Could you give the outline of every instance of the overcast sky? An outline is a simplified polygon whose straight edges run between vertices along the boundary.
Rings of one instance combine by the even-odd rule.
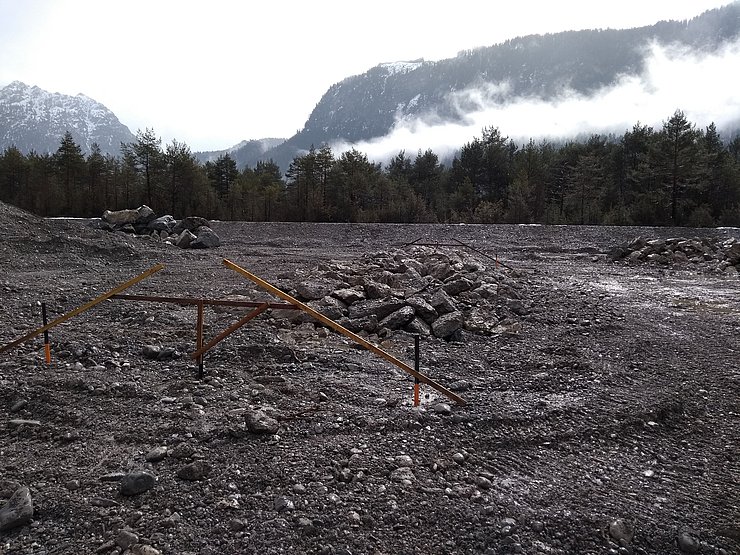
[[[648,25],[664,19],[689,19],[707,10],[731,3],[726,0],[522,0],[507,2],[488,0],[457,0],[453,2],[381,0],[360,3],[346,0],[191,1],[185,0],[0,0],[0,87],[17,80],[51,91],[74,95],[80,92],[106,105],[133,131],[150,127],[167,143],[174,138],[187,143],[194,150],[225,149],[245,139],[290,136],[302,128],[310,113],[328,87],[350,75],[362,73],[381,62],[418,59],[436,60],[455,56],[460,50],[491,45],[520,35],[592,28],[621,28]]]

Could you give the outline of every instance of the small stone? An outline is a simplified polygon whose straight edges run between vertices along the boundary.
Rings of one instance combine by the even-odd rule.
[[[168,452],[169,456],[176,459],[184,459],[189,458],[193,456],[196,450],[195,446],[191,444],[186,442],[182,442],[177,445]]]
[[[465,456],[461,453],[457,452],[452,455],[452,460],[456,463],[460,465],[464,464],[465,458]]]
[[[698,553],[700,546],[698,541],[689,533],[684,531],[679,534],[677,538],[677,543],[680,550],[685,553]]]
[[[24,525],[30,522],[33,515],[33,504],[29,488],[24,486],[14,492],[10,498],[0,510],[0,531],[7,531]]]
[[[143,493],[153,488],[156,483],[156,477],[148,472],[139,471],[128,474],[121,479],[120,488],[120,494],[127,496],[131,496]]]
[[[164,459],[167,455],[167,448],[163,446],[159,446],[152,449],[146,454],[145,459],[148,462],[158,462]]]
[[[616,519],[609,524],[609,533],[612,538],[618,542],[622,539],[628,543],[631,542],[634,535],[634,528],[632,524],[622,519]]]
[[[250,432],[257,434],[268,434],[273,435],[277,433],[279,429],[279,424],[277,420],[269,416],[261,410],[255,410],[248,413],[247,412],[246,419],[247,426]]]
[[[145,345],[142,349],[142,355],[146,358],[152,360],[156,360],[160,353],[161,347],[154,345]]]
[[[545,530],[545,526],[544,522],[540,521],[533,521],[531,525],[531,529],[535,532],[539,533]]]
[[[274,501],[274,509],[278,512],[286,512],[293,511],[295,508],[294,502],[290,498],[283,496],[277,496]]]
[[[180,468],[177,472],[177,476],[182,479],[190,481],[198,481],[207,477],[210,473],[212,469],[210,464],[205,461],[199,460]]]
[[[72,491],[76,491],[80,488],[80,484],[79,480],[73,479],[66,482],[65,481],[65,486],[68,490]]]
[[[29,403],[26,399],[20,399],[15,402],[9,409],[11,413],[19,412],[21,410]]]
[[[118,546],[125,550],[137,543],[139,539],[136,534],[127,530],[121,529],[118,533],[115,541]]]
[[[413,466],[413,462],[412,458],[408,455],[400,455],[395,458],[395,461],[398,467],[411,467]]]
[[[486,490],[490,489],[492,486],[492,484],[490,480],[482,476],[481,476],[476,479],[476,484],[479,489]]]
[[[446,403],[437,403],[434,407],[434,412],[444,416],[448,416],[452,414],[452,409],[450,405]]]
[[[247,526],[246,522],[244,520],[237,518],[231,518],[227,523],[227,527],[233,532],[239,532],[245,530]]]
[[[348,468],[342,468],[337,474],[336,478],[338,482],[342,482],[347,483],[351,482],[353,478],[353,472]]]
[[[459,392],[467,391],[471,389],[471,383],[465,380],[456,380],[449,385],[449,389],[452,391]]]
[[[392,472],[390,477],[392,481],[407,484],[411,483],[416,479],[411,468],[405,467],[399,467]]]

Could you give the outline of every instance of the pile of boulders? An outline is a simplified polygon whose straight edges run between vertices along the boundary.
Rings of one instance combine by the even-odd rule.
[[[410,251],[382,252],[367,256],[351,264],[335,262],[321,265],[308,274],[299,276],[291,291],[295,296],[326,316],[359,335],[376,334],[383,339],[397,329],[419,335],[458,340],[463,339],[463,330],[478,334],[517,333],[521,326],[520,317],[529,313],[530,306],[524,285],[516,280],[516,272],[494,267],[488,268],[478,260],[422,247],[415,247]],[[297,314],[292,319],[300,323],[312,321],[307,315]]]
[[[608,258],[614,261],[623,260],[632,263],[648,262],[665,266],[672,265],[686,265],[690,264],[701,265],[710,271],[734,275],[740,274],[740,241],[734,238],[724,239],[706,237],[689,239],[683,238],[655,239],[647,239],[639,237],[629,243],[615,247],[608,254]]]
[[[189,216],[179,221],[170,215],[157,216],[149,206],[143,205],[138,208],[115,211],[106,210],[100,219],[94,223],[101,229],[114,232],[116,231],[141,236],[149,236],[155,239],[183,248],[211,248],[220,246],[220,238],[211,228],[209,223],[206,219],[196,216]]]

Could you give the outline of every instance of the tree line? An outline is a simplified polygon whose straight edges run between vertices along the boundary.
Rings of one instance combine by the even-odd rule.
[[[0,157],[0,199],[43,216],[98,216],[104,211],[148,205],[160,214],[170,213],[177,218],[195,214],[208,218],[257,221],[543,223],[548,224],[726,226],[740,226],[740,135],[725,143],[714,124],[699,130],[679,109],[657,129],[638,123],[621,136],[594,134],[587,138],[559,143],[532,140],[519,146],[494,127],[483,128],[481,136],[464,145],[446,166],[431,149],[409,157],[403,150],[384,165],[370,161],[366,155],[354,149],[336,155],[327,144],[295,157],[285,172],[270,160],[240,170],[228,153],[201,165],[187,145],[175,140],[164,146],[152,129],[137,132],[135,142],[122,145],[122,156],[103,155],[95,145],[87,156],[67,132],[56,153],[23,155],[16,147],[7,147]]]

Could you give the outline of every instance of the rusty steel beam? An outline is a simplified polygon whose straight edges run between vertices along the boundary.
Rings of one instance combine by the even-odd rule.
[[[208,351],[231,334],[243,326],[257,316],[262,313],[270,307],[270,303],[263,303],[254,310],[237,321],[215,337],[205,345],[200,344],[195,352],[194,352],[189,356],[193,359],[200,359]]]
[[[151,302],[168,303],[182,305],[197,305],[202,304],[206,306],[217,306],[238,307],[255,308],[263,305],[264,301],[244,301],[221,299],[208,299],[181,297],[155,296],[140,295],[115,294],[111,298],[122,300]],[[286,303],[268,303],[268,308],[276,310],[299,310],[296,306]]]
[[[86,311],[105,300],[110,298],[124,290],[132,286],[164,268],[163,264],[157,264],[141,274],[99,296],[85,304],[59,317],[47,324],[0,348],[0,353],[7,351],[33,338],[81,313]]]
[[[354,333],[317,311],[262,279],[252,274],[229,260],[224,259],[223,263],[229,268],[239,273],[259,286],[287,302],[293,304],[322,323],[354,341],[363,347],[391,363],[420,381],[428,385],[460,405],[465,405],[465,400],[432,379],[416,370],[379,347],[369,342],[360,336]]]

